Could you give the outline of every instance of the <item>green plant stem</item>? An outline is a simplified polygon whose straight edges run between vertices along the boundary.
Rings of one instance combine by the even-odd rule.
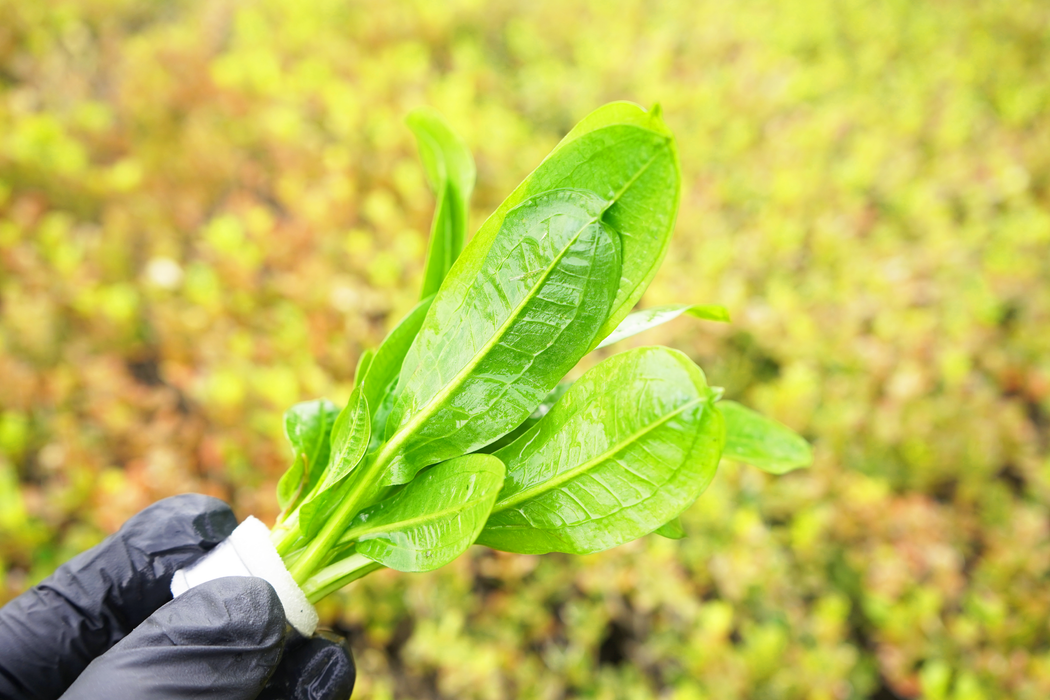
[[[276,544],[274,545],[282,559],[290,552],[305,546],[306,542],[298,528],[292,530],[286,531]]]
[[[312,576],[328,555],[332,546],[340,537],[352,519],[362,507],[376,476],[389,462],[393,451],[389,449],[393,444],[389,442],[375,461],[368,465],[353,484],[351,489],[341,501],[339,507],[309,544],[303,554],[289,571],[297,583],[301,585]]]
[[[271,533],[271,540],[278,552],[282,557],[294,548],[295,543],[302,537],[298,527],[298,508],[282,522],[275,525]]]
[[[311,603],[315,603],[331,593],[348,584],[384,567],[380,564],[369,559],[360,554],[355,553],[322,569],[301,584],[302,589]]]
[[[282,556],[282,560],[284,561],[286,567],[294,566],[295,562],[298,560],[305,548],[301,548],[293,550],[287,554]]]

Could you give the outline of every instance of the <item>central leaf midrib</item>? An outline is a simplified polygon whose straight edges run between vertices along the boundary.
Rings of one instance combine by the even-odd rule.
[[[379,532],[403,530],[418,524],[467,510],[485,499],[485,495],[438,511],[431,511],[422,515],[381,525],[365,526],[349,530],[340,539],[340,543],[348,543],[363,536]]]
[[[688,409],[706,401],[706,397],[698,397],[687,402],[678,408],[623,439],[599,455],[587,461],[538,484],[522,490],[502,501],[497,501],[491,512],[492,515],[504,511],[532,498],[536,495],[556,488],[584,473],[593,467],[613,457],[649,433]]]
[[[443,401],[455,391],[484,359],[492,348],[496,346],[524,310],[536,297],[536,292],[547,280],[557,265],[578,240],[580,235],[591,225],[600,221],[600,215],[588,219],[545,269],[543,274],[492,336],[474,356],[456,375],[453,380],[436,393],[395,435],[388,443],[387,450],[397,449],[404,440],[415,431],[418,426],[430,418]]]
[[[661,149],[657,149],[657,151],[640,167],[636,173],[629,178],[626,182],[613,196],[605,208],[606,211],[619,201],[619,200],[626,192],[649,168],[661,154]]]

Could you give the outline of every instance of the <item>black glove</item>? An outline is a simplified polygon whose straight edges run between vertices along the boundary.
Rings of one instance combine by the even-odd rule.
[[[194,562],[231,533],[237,523],[229,506],[214,498],[191,494],[164,499],[134,516],[115,535],[58,568],[52,576],[0,609],[0,698],[7,700],[124,700],[195,698],[214,700],[347,700],[355,680],[355,667],[346,643],[325,635],[306,640],[289,630],[279,598],[269,584],[258,578],[222,578],[196,587],[172,601],[169,588],[175,571]]]

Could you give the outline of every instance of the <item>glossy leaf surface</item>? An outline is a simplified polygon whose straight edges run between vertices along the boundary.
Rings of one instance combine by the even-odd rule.
[[[596,347],[605,347],[667,322],[684,314],[706,320],[721,322],[729,322],[730,318],[727,310],[723,306],[713,305],[668,305],[639,311],[630,314],[603,340]]]
[[[653,533],[668,539],[676,540],[685,538],[686,534],[680,518],[676,517],[659,528]]]
[[[773,474],[781,474],[810,465],[813,461],[810,445],[800,436],[783,424],[762,415],[734,401],[722,401],[716,405],[726,420],[726,442],[724,457],[745,462]]]
[[[532,554],[556,551],[581,554],[601,551],[653,532],[692,504],[714,477],[724,441],[723,417],[714,409],[712,394],[700,369],[681,353],[664,348],[640,348],[607,359],[584,374],[541,421],[512,444],[494,454],[507,466],[507,479],[478,542],[502,550]]]
[[[559,189],[528,200],[509,212],[498,235],[486,249],[470,245],[446,279],[406,357],[399,380],[399,397],[387,422],[388,448],[394,455],[384,479],[389,484],[406,483],[422,467],[476,450],[521,424],[571,367],[584,355],[607,315],[620,277],[619,236],[601,221],[607,203],[588,192]]]
[[[453,560],[473,543],[484,525],[504,479],[505,471],[503,464],[494,456],[473,454],[444,462],[426,470],[395,495],[362,511],[355,518],[342,538],[342,542],[357,541],[356,552],[391,568],[408,572],[431,571]]]
[[[365,454],[369,442],[370,420],[367,400],[359,387],[353,391],[347,404],[337,417],[331,431],[331,456],[321,481],[312,491],[300,509],[299,528],[302,533],[311,536],[320,529],[337,504],[340,483],[358,465]]]
[[[326,398],[297,404],[284,413],[284,431],[294,454],[292,464],[278,482],[277,493],[278,502],[284,513],[293,510],[318,482],[328,463],[330,451],[330,434],[338,412],[338,407]]]
[[[676,147],[673,136],[662,120],[658,109],[647,111],[632,102],[613,102],[597,109],[576,125],[537,168],[515,189],[482,226],[472,240],[470,247],[487,248],[497,235],[508,212],[527,198],[553,189],[570,188],[590,191],[611,203],[602,220],[622,235],[622,271],[615,299],[608,316],[596,336],[595,345],[615,328],[637,302],[654,276],[667,250],[677,213],[680,194],[680,172]]]
[[[525,421],[513,430],[490,444],[479,450],[479,452],[491,454],[510,444],[542,419],[571,386],[573,382],[562,382],[553,389],[541,402]]]
[[[449,270],[462,250],[467,233],[470,197],[475,183],[476,171],[474,160],[467,146],[437,111],[429,108],[419,108],[410,113],[406,121],[416,138],[427,179],[436,198],[436,203],[421,293],[423,299],[435,293]]]
[[[363,384],[363,390],[372,418],[371,447],[378,445],[384,434],[386,420],[396,396],[397,379],[406,355],[421,327],[433,300],[432,296],[419,302],[398,324],[388,335],[375,353]]]

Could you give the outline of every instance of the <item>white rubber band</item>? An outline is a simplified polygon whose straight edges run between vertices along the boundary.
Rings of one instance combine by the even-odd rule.
[[[195,586],[219,578],[230,576],[247,576],[263,578],[273,586],[284,608],[286,618],[290,625],[305,637],[312,636],[318,624],[318,614],[288,571],[270,540],[270,531],[261,521],[249,515],[233,532],[230,536],[202,558],[189,567],[175,572],[171,586],[172,595],[176,597]]]

